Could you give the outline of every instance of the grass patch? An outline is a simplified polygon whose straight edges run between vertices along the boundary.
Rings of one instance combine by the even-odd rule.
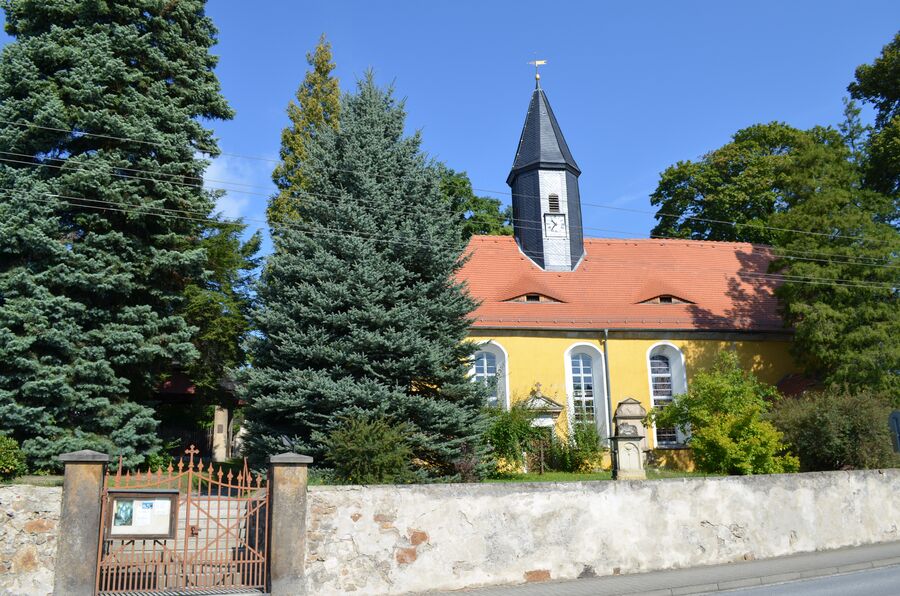
[[[492,483],[527,482],[569,482],[611,480],[612,478],[611,472],[605,470],[604,472],[588,473],[552,472],[545,472],[544,474],[534,473],[511,475],[502,477],[485,479],[485,482]]]
[[[61,475],[25,475],[0,483],[1,486],[20,485],[25,485],[49,487],[57,487],[63,485],[64,477]]]
[[[595,481],[612,480],[612,474],[609,470],[604,472],[588,473],[548,472],[543,474],[533,473],[522,474],[486,479],[485,483],[534,482],[572,482]],[[680,471],[664,469],[647,468],[647,479],[681,478],[686,477],[705,477],[711,475],[706,473]]]

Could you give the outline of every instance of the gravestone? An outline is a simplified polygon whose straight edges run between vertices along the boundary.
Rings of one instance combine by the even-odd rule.
[[[643,455],[641,447],[645,437],[645,428],[642,421],[648,414],[638,401],[632,398],[627,398],[618,404],[614,414],[615,436],[611,438],[615,446],[615,480],[625,480],[646,479],[646,474],[643,463]]]

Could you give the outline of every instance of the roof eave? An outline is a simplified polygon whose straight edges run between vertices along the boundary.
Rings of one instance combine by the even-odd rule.
[[[512,183],[516,176],[529,171],[538,170],[565,170],[570,172],[577,177],[582,173],[576,165],[568,163],[550,162],[533,162],[522,166],[513,167],[510,172],[507,179],[507,185],[512,187]]]

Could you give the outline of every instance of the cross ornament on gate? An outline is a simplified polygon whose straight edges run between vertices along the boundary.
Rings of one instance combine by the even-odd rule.
[[[189,455],[189,460],[192,464],[194,455],[198,454],[199,450],[194,446],[196,445],[191,444],[189,448],[185,450],[185,454]]]

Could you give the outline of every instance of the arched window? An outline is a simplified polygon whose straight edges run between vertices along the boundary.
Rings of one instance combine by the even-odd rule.
[[[605,358],[599,347],[592,343],[578,342],[569,346],[564,355],[564,364],[566,375],[566,389],[568,401],[568,414],[569,430],[573,431],[572,424],[584,422],[593,423],[604,440],[609,437],[608,407],[605,380]]]
[[[668,356],[658,354],[650,357],[650,369],[653,407],[661,409],[670,404],[673,399],[671,365]],[[656,444],[661,446],[678,444],[677,432],[674,427],[656,427]]]
[[[486,342],[480,346],[478,351],[473,355],[472,367],[470,373],[472,381],[482,383],[488,386],[489,390],[486,405],[493,407],[506,407],[508,403],[506,389],[507,385],[506,364],[507,357],[504,349],[494,342]]]
[[[649,367],[650,389],[652,406],[656,409],[661,409],[672,403],[676,396],[686,392],[686,381],[683,356],[680,350],[670,343],[655,345],[649,352],[648,363]],[[659,447],[668,447],[684,445],[685,437],[679,429],[672,427],[655,427],[655,445]]]
[[[592,359],[589,354],[581,352],[572,354],[571,359],[571,375],[574,418],[575,422],[595,422],[594,379],[594,373]]]

